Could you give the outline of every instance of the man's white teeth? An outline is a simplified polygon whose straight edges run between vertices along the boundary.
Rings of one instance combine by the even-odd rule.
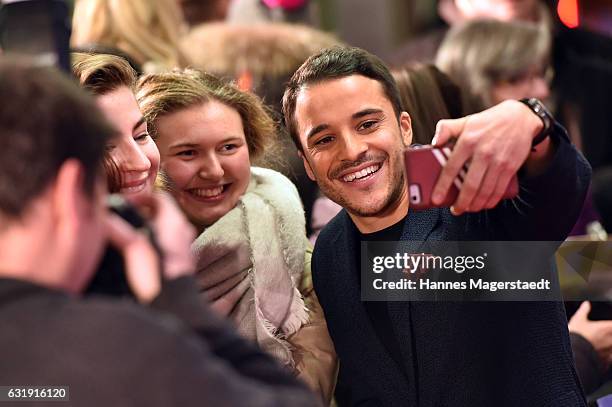
[[[223,186],[219,186],[219,187],[204,189],[194,189],[190,191],[196,196],[203,197],[213,197],[218,195],[222,193],[223,191]]]
[[[379,170],[380,166],[381,165],[377,164],[364,168],[363,170],[353,173],[347,175],[342,178],[346,182],[351,182],[355,180],[356,179],[360,179],[365,177]]]

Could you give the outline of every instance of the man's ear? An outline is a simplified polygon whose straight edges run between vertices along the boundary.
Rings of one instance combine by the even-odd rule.
[[[315,179],[314,173],[308,161],[302,151],[298,151],[298,153],[303,162],[305,170],[308,176],[311,180],[316,182],[316,177]]]
[[[399,122],[402,138],[404,145],[409,146],[412,142],[413,136],[411,124],[411,118],[407,112],[401,112],[399,118]]]
[[[55,223],[58,229],[59,237],[69,239],[74,232],[77,231],[80,221],[84,216],[88,216],[87,197],[84,188],[84,170],[81,164],[77,160],[69,159],[62,164],[52,185],[52,192],[53,212]]]

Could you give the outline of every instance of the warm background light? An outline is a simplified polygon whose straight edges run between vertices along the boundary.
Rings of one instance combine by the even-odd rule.
[[[569,28],[576,28],[579,24],[579,11],[578,0],[560,0],[557,9],[560,20]]]

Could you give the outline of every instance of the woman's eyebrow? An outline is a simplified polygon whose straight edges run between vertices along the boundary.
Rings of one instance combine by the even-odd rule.
[[[145,118],[143,117],[141,117],[136,123],[133,127],[133,131],[136,131],[144,122],[145,124]]]

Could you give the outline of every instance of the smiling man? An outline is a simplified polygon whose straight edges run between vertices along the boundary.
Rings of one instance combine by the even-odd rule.
[[[297,95],[295,116],[305,119],[299,124],[305,135],[304,148],[313,159],[306,161],[306,171],[312,179],[316,179],[322,191],[330,198],[356,215],[355,222],[367,229],[375,228],[375,224],[388,217],[398,220],[403,216],[397,208],[408,205],[407,196],[403,181],[402,147],[410,143],[412,137],[410,118],[407,113],[396,111],[381,85],[374,80],[361,75],[352,75],[322,84]],[[336,136],[339,128],[347,134],[346,138]],[[340,117],[348,115],[344,112],[349,112],[351,116],[340,122]],[[343,160],[337,160],[339,152],[345,156]],[[365,138],[370,139],[371,143],[362,143]]]
[[[337,394],[339,405],[380,406],[446,406],[535,405],[580,406],[585,404],[573,365],[563,305],[555,302],[520,303],[428,302],[365,302],[360,299],[360,241],[545,240],[563,241],[576,220],[589,181],[590,167],[570,144],[564,131],[547,114],[540,118],[536,113],[542,107],[536,102],[507,101],[484,112],[465,118],[439,122],[434,143],[442,145],[452,137],[458,138],[453,151],[435,187],[433,200],[439,203],[465,162],[471,163],[460,194],[452,209],[436,208],[418,212],[410,210],[403,168],[403,150],[412,140],[410,115],[402,110],[396,86],[383,62],[359,48],[331,48],[309,58],[296,72],[289,83],[282,101],[285,123],[302,156],[307,173],[330,199],[345,207],[320,234],[313,257],[313,279],[341,364]],[[515,202],[500,201],[510,179],[520,169],[521,194]]]

